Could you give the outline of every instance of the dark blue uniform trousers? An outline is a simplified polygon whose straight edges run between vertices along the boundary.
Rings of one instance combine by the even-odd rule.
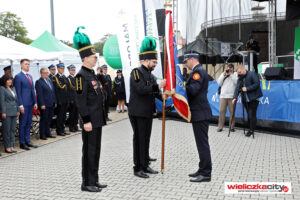
[[[199,163],[199,167],[198,171],[201,175],[206,176],[211,176],[212,166],[210,150],[210,148],[208,140],[208,133],[209,121],[206,120],[202,121],[192,122],[193,129],[197,147],[198,152],[200,161]]]
[[[24,106],[24,114],[21,114],[19,118],[19,132],[20,144],[30,143],[30,131],[32,122],[33,110],[33,106]]]
[[[40,123],[39,125],[40,137],[46,137],[51,135],[50,128],[52,118],[53,114],[53,107],[47,107],[46,105],[46,109],[42,110],[43,109],[39,108],[40,112]]]
[[[95,186],[96,182],[99,182],[99,178],[98,174],[99,164],[101,145],[102,127],[98,127],[100,128],[93,128],[91,132],[87,132],[83,130],[82,131],[82,139],[83,143],[82,152],[82,173],[83,183],[81,183],[85,186]]]

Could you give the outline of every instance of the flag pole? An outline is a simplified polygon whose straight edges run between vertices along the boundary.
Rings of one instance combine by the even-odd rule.
[[[163,175],[164,171],[164,163],[165,147],[165,120],[166,112],[165,114],[166,99],[163,99],[163,103],[162,116],[162,148],[161,165],[161,172]],[[167,67],[166,69],[167,63],[167,57],[166,46],[166,42],[164,42],[164,71],[163,69],[164,74],[163,75],[164,79],[166,79],[166,75]],[[165,92],[165,88],[163,91]]]

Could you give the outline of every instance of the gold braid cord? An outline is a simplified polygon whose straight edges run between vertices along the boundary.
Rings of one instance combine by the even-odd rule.
[[[66,85],[65,83],[63,86],[62,86],[59,81],[57,77],[55,75],[56,82],[59,88],[64,89],[65,89]]]
[[[71,81],[69,77],[68,80],[68,81],[72,90],[75,90],[75,86],[71,84],[73,83]]]

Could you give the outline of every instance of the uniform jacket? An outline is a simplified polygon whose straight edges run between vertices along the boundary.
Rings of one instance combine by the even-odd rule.
[[[54,77],[53,75],[52,81],[55,88],[55,91],[57,100],[57,104],[62,105],[60,104],[65,104],[69,103],[68,100],[68,82],[66,77],[64,76],[66,75],[60,75],[57,73]]]
[[[73,78],[70,74],[67,79],[68,83],[68,102],[73,104],[74,102],[75,104],[76,98],[76,81],[74,76]]]
[[[114,80],[114,92],[119,93],[125,93],[125,88],[124,77],[122,76],[120,80],[117,76],[116,76]]]
[[[16,75],[14,79],[14,85],[17,93],[18,101],[19,105],[26,106],[32,106],[37,103],[36,96],[34,88],[34,84],[33,79],[31,75],[29,75],[32,85],[31,86],[30,82],[25,74],[22,71]]]
[[[106,80],[106,84],[105,89],[107,93],[107,96],[110,97],[112,96],[112,90],[111,92],[112,88],[112,82],[111,78],[109,74],[104,74],[104,76]]]
[[[130,79],[130,95],[128,111],[129,109],[129,115],[134,116],[150,118],[153,116],[153,112],[155,107],[155,103],[154,101],[155,97],[161,98],[159,87],[156,81],[156,77],[153,75],[151,73],[145,66],[140,66],[142,67],[136,68],[131,72]]]
[[[191,112],[191,122],[195,122],[205,120],[210,120],[212,116],[212,112],[207,98],[208,82],[208,75],[206,71],[202,68],[200,64],[197,64],[193,69],[186,83],[186,88],[188,99],[189,104]]]
[[[4,86],[0,87],[0,104],[2,109],[2,113],[4,113],[8,116],[17,116],[17,112],[19,112],[19,108],[17,94],[15,88],[12,88],[15,95],[14,97],[10,90],[6,87],[2,87]]]
[[[106,124],[106,121],[104,105],[104,96],[101,83],[98,80],[93,70],[86,67],[82,66],[81,70],[77,73],[76,78],[76,103],[82,122],[85,123],[91,122],[93,127],[93,128],[97,128],[101,127]]]
[[[43,78],[40,78],[40,79],[36,81],[35,87],[36,89],[38,106],[44,106],[51,107],[58,103],[57,102],[56,98],[54,85],[50,79],[46,80],[50,83],[51,89],[49,86]]]

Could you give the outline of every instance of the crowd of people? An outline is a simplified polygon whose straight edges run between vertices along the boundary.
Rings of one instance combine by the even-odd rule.
[[[124,112],[124,106],[126,97],[124,80],[121,69],[117,71],[117,75],[113,82],[111,78],[107,73],[107,66],[97,67],[97,75],[93,69],[98,59],[94,48],[90,43],[87,35],[80,33],[78,27],[73,39],[75,46],[78,50],[83,63],[80,70],[76,75],[76,68],[72,65],[68,66],[69,76],[64,75],[65,65],[61,63],[40,69],[40,79],[34,83],[32,77],[29,73],[30,62],[27,58],[20,61],[21,71],[14,77],[7,71],[1,79],[1,95],[0,104],[1,108],[5,151],[9,153],[14,153],[14,138],[17,118],[19,115],[19,126],[20,148],[27,150],[38,147],[30,141],[30,131],[34,109],[40,111],[40,139],[54,138],[50,130],[53,113],[56,112],[56,132],[58,136],[64,136],[68,134],[65,130],[66,114],[69,109],[69,131],[74,132],[78,130],[78,119],[80,115],[83,145],[82,152],[82,180],[81,191],[99,192],[108,185],[100,183],[98,175],[102,132],[102,127],[109,121],[108,114],[109,100],[114,92],[118,101],[118,112]],[[133,174],[140,178],[150,178],[149,174],[158,174],[158,172],[150,167],[150,162],[157,161],[149,155],[153,115],[155,111],[155,97],[165,101],[170,94],[160,92],[166,85],[166,79],[157,84],[156,77],[151,73],[157,65],[157,58],[156,43],[152,37],[146,37],[142,43],[139,56],[141,66],[133,69],[130,75],[130,94],[128,108],[128,113],[133,133]],[[212,112],[207,96],[209,81],[209,75],[199,62],[200,54],[194,51],[187,51],[184,56],[184,63],[187,68],[184,72],[185,84],[191,115],[191,121],[199,158],[199,162],[197,171],[188,175],[191,182],[211,182],[212,162],[208,134],[210,120],[212,116]],[[248,113],[249,132],[245,136],[250,136],[254,134],[256,122],[256,111],[262,94],[258,77],[255,72],[247,71],[243,65],[238,66],[234,73],[234,66],[229,64],[218,80],[220,87],[220,114],[218,128],[219,133],[223,130],[226,110],[228,106],[231,114],[229,130],[234,131],[234,108],[240,93],[242,97],[242,102]],[[191,71],[189,75],[187,69]]]
[[[12,73],[11,66],[4,67],[4,74],[0,79],[0,108],[2,127],[2,132],[4,147],[6,153],[16,153],[15,146],[15,137],[17,126],[17,122],[19,122],[19,137],[20,149],[29,150],[38,146],[31,143],[30,132],[33,114],[36,113],[40,115],[39,126],[39,135],[41,140],[47,140],[47,138],[57,138],[51,132],[51,127],[55,126],[57,136],[64,136],[79,130],[78,123],[79,117],[76,102],[76,68],[73,64],[67,67],[69,74],[68,78],[64,74],[65,66],[62,62],[56,65],[51,65],[47,68],[40,68],[40,78],[34,83],[33,77],[29,74],[30,60],[23,58],[20,62],[21,72],[17,74],[13,78]],[[106,121],[112,121],[108,116],[109,110],[109,103],[112,97],[112,81],[110,76],[107,72],[107,65],[103,65],[97,69],[97,77],[103,86]],[[118,75],[113,84],[117,87],[113,90],[119,101],[124,103],[120,103],[119,112],[122,104],[122,111],[124,112],[125,93],[124,80],[121,69],[117,71]],[[65,129],[67,124],[69,128],[69,133]]]

